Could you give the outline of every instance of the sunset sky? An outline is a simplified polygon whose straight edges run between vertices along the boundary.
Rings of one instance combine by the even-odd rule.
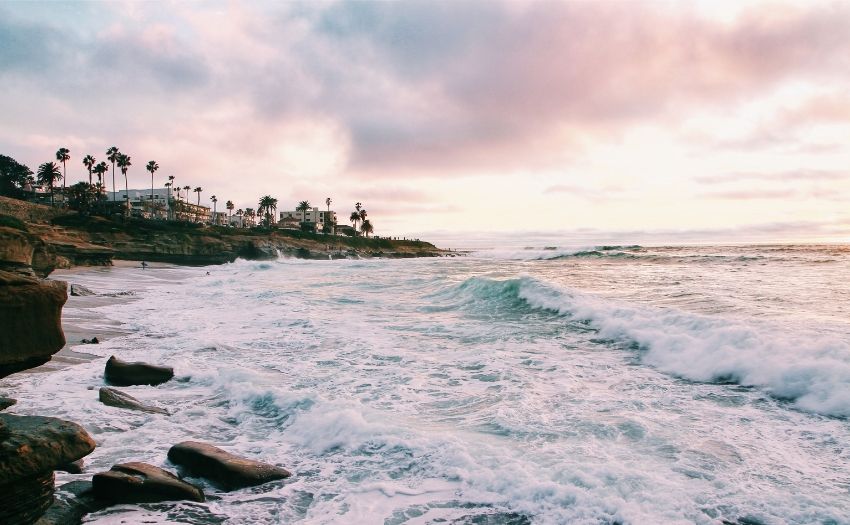
[[[36,168],[62,146],[70,148],[69,183],[88,178],[80,159],[90,152],[100,161],[113,144],[132,157],[130,187],[150,186],[143,164],[152,159],[160,164],[158,187],[171,174],[179,185],[203,186],[202,202],[214,194],[241,207],[256,207],[259,195],[277,196],[282,211],[305,199],[323,207],[327,195],[346,219],[356,200],[364,203],[379,235],[424,234],[428,232],[605,231],[723,232],[730,242],[752,236],[768,240],[850,240],[850,2],[390,2],[246,3],[176,1],[132,3],[0,3],[0,152]]]

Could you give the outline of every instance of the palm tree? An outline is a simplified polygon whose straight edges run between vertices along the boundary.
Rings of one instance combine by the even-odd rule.
[[[54,206],[54,195],[53,186],[55,181],[63,178],[62,174],[60,173],[58,165],[53,162],[47,162],[40,165],[37,171],[37,179],[38,183],[44,185],[45,183],[49,187],[51,198],[51,206]]]
[[[211,195],[211,202],[213,203],[213,207],[212,224],[216,224],[216,204],[218,199],[215,195]]]
[[[349,220],[353,223],[354,233],[356,237],[357,229],[357,223],[360,219],[360,215],[357,211],[353,211],[350,216]]]
[[[359,212],[361,223],[366,220],[367,215],[367,211],[364,209],[360,209]]]
[[[333,228],[333,224],[331,221],[330,210],[330,206],[332,202],[332,199],[328,196],[325,200],[325,201],[327,208],[327,212],[326,217],[325,219],[327,223],[331,224],[331,234],[335,236],[335,232]]]
[[[278,200],[270,196],[266,195],[260,199],[258,207],[258,213],[265,217],[267,227],[271,227],[271,221],[276,211],[276,207]]]
[[[174,185],[175,176],[169,174],[168,178],[169,182],[166,186],[168,187],[168,200],[167,198],[169,220],[173,220],[173,216],[171,198],[171,189]],[[178,197],[179,195],[179,186],[178,188]]]
[[[252,226],[253,224],[253,217],[255,217],[255,210],[251,208],[246,208],[244,211],[244,216],[250,218],[251,220]],[[247,223],[247,221],[244,222]]]
[[[306,213],[311,207],[309,202],[305,200],[306,201],[300,201],[295,210],[301,212],[301,222],[306,222]]]
[[[63,147],[56,151],[56,160],[62,162],[63,168],[63,191],[64,193],[67,175],[66,170],[66,161],[70,159],[70,152],[68,148]]]
[[[96,161],[92,155],[86,155],[82,161],[88,170],[89,178],[89,185],[92,185],[92,177],[93,167]]]
[[[198,220],[198,214],[200,206],[200,200],[202,189],[202,187],[197,187],[192,190],[192,191],[197,193],[198,194],[198,198],[197,203],[198,208],[196,208],[195,218],[195,222],[199,221]]]
[[[125,212],[128,217],[130,213],[129,194],[127,172],[129,167],[132,165],[131,161],[131,157],[123,153],[118,155],[117,164],[125,178],[125,204],[126,208]]]
[[[228,218],[228,222],[229,224],[231,217],[232,219],[232,213],[235,207],[234,203],[232,201],[228,200],[226,203],[226,209],[227,209],[229,213]]]
[[[373,232],[373,227],[371,223],[368,219],[363,219],[363,221],[360,229],[361,229],[362,234],[363,232],[368,239],[369,234]]]
[[[154,174],[159,168],[158,164],[152,160],[147,163],[146,168],[151,174],[151,194],[150,198],[152,204],[153,203],[154,197]]]
[[[192,188],[188,185],[187,185],[182,188],[186,191],[185,198],[186,202],[188,202],[188,194],[191,189]]]
[[[108,167],[106,162],[102,161],[94,166],[92,170],[98,177],[98,184],[102,185],[103,181],[103,175],[108,171]]]
[[[111,146],[106,152],[108,160],[111,161],[112,165],[113,198],[112,201],[115,202],[115,166],[120,154],[119,149],[115,146]]]

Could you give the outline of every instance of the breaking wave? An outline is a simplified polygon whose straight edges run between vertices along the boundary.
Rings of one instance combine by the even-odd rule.
[[[552,285],[530,277],[502,280],[473,277],[461,284],[457,290],[473,294],[477,300],[490,300],[502,305],[513,303],[522,307],[549,311],[590,324],[603,338],[635,343],[640,349],[642,362],[664,372],[694,381],[730,383],[763,388],[774,397],[792,402],[801,409],[831,416],[850,417],[850,345],[844,340],[814,332],[802,333],[768,325],[759,326],[725,318],[695,314],[673,309],[642,306],[607,299]]]

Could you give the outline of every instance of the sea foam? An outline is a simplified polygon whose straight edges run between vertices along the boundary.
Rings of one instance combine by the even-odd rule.
[[[773,396],[791,401],[801,409],[823,414],[842,417],[850,416],[850,345],[845,341],[813,331],[790,333],[787,328],[747,323],[733,319],[695,314],[674,309],[637,305],[605,298],[546,283],[531,277],[524,277],[499,281],[474,276],[461,286],[475,288],[479,294],[486,288],[497,298],[515,295],[530,307],[549,311],[587,322],[605,338],[635,342],[641,350],[641,361],[662,371],[695,381],[710,382],[727,382],[763,388]]]

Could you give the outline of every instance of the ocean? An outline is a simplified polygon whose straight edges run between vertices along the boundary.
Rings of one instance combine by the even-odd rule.
[[[165,457],[169,446],[187,439],[207,441],[234,453],[284,466],[295,474],[291,479],[225,494],[196,478],[187,478],[205,488],[209,502],[117,506],[88,516],[90,523],[513,524],[721,524],[850,523],[850,247],[836,245],[678,246],[541,246],[478,250],[464,257],[406,260],[248,261],[205,267],[89,269],[60,276],[100,293],[133,292],[131,299],[83,310],[76,296],[66,305],[65,316],[86,320],[84,327],[117,326],[126,334],[74,350],[175,366],[177,378],[161,386],[125,388],[135,397],[174,412],[169,418],[103,406],[97,399],[105,358],[47,373],[18,374],[4,380],[4,390],[20,400],[13,412],[66,418],[82,424],[99,443],[82,475],[57,474],[58,483],[86,478],[119,462],[143,461],[174,470]]]

